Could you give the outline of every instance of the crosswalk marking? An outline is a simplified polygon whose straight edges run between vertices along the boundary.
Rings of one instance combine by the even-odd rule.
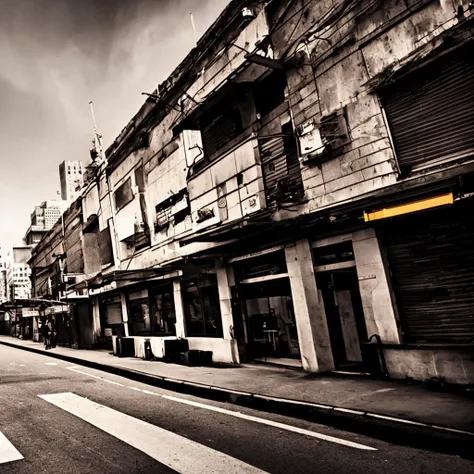
[[[6,463],[20,460],[24,459],[20,452],[16,449],[3,433],[0,430],[0,465]]]
[[[177,402],[212,411],[251,421],[285,430],[307,436],[346,446],[357,449],[363,450],[376,451],[377,449],[369,446],[354,442],[319,433],[301,428],[270,420],[249,415],[239,412],[233,411],[210,405],[200,403],[189,400],[167,395],[162,395],[163,398]]]
[[[112,383],[132,390],[159,397],[176,402],[181,403],[208,410],[259,423],[307,436],[361,450],[373,451],[377,451],[377,449],[369,446],[328,435],[282,423],[276,422],[266,419],[244,414],[240,412],[228,410],[222,408],[172,396],[165,395],[131,386],[126,386],[89,373],[77,370],[72,367],[68,367],[69,370],[101,380],[105,382]]]
[[[139,450],[161,463],[180,473],[193,474],[200,474],[205,472],[226,474],[230,472],[235,472],[253,474],[260,474],[266,472],[232,457],[181,436],[89,400],[69,392],[56,394],[38,395],[44,400],[66,411]]]

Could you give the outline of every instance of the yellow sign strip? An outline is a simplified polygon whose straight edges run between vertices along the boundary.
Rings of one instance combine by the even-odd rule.
[[[390,208],[386,208],[381,210],[368,213],[364,212],[364,221],[366,222],[378,220],[406,214],[441,206],[455,203],[454,202],[454,198],[452,193],[442,195],[438,196]]]

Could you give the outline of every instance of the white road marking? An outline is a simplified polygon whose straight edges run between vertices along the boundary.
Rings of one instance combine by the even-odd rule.
[[[120,383],[114,381],[108,380],[102,377],[96,376],[92,374],[78,370],[72,367],[67,367],[67,369],[83,375],[85,375],[101,380],[110,384],[121,386],[123,387],[124,385]]]
[[[243,419],[263,424],[292,432],[338,444],[362,450],[376,451],[378,449],[342,439],[308,430],[274,421],[253,416],[238,412],[233,411],[180,398],[166,395],[162,395],[163,398],[177,402],[209,410]]]
[[[53,366],[57,366],[59,364],[52,362],[47,362],[49,363],[45,363],[45,365]]]
[[[180,473],[193,474],[200,474],[204,472],[228,474],[229,472],[250,473],[263,473],[266,472],[225,454],[158,427],[71,393],[58,393],[38,396],[44,400],[66,411],[139,450],[161,463]]]
[[[197,407],[248,420],[296,433],[338,444],[362,450],[377,451],[377,449],[372,447],[334,437],[327,435],[281,423],[237,412],[180,398],[172,396],[164,395],[135,387],[123,385],[89,373],[77,370],[73,367],[68,367],[69,370],[101,380],[105,382],[128,388],[132,390],[160,397],[180,403],[191,405]],[[341,409],[339,410],[351,412],[351,410]]]
[[[0,430],[0,465],[6,463],[21,460],[24,458],[21,454],[12,444]]]

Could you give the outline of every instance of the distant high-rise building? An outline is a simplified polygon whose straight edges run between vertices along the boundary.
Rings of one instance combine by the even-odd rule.
[[[48,200],[35,207],[31,215],[31,224],[26,233],[24,240],[26,245],[33,245],[38,243],[42,238],[54,225],[67,209],[69,205],[69,201],[58,199],[56,200]]]
[[[6,269],[6,262],[2,247],[0,247],[0,303],[6,301],[8,298],[7,280]]]
[[[31,256],[31,251],[33,246],[16,246],[11,249],[8,254],[6,263],[7,267],[6,271],[7,287],[7,299],[26,299],[31,297],[31,282],[30,278],[31,272],[30,268],[27,263]]]
[[[7,273],[5,269],[0,269],[0,303],[1,303],[8,300],[8,292],[7,277]]]
[[[61,190],[61,199],[72,202],[77,197],[84,184],[85,165],[80,161],[69,161],[65,160],[59,165],[59,169]]]

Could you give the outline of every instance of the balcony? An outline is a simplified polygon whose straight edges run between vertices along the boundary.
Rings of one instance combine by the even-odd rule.
[[[198,232],[209,227],[234,221],[250,215],[266,208],[265,194],[261,166],[258,160],[258,142],[252,135],[240,143],[210,164],[207,168],[188,179],[188,188],[193,228],[193,232]]]
[[[272,67],[277,64],[273,60],[273,52],[267,40],[269,36],[269,29],[264,9],[263,8],[234,41],[230,42],[220,51],[216,54],[215,59],[199,76],[183,97],[181,105],[186,116],[194,109],[229,82],[240,84],[255,81],[268,70],[268,67]]]

